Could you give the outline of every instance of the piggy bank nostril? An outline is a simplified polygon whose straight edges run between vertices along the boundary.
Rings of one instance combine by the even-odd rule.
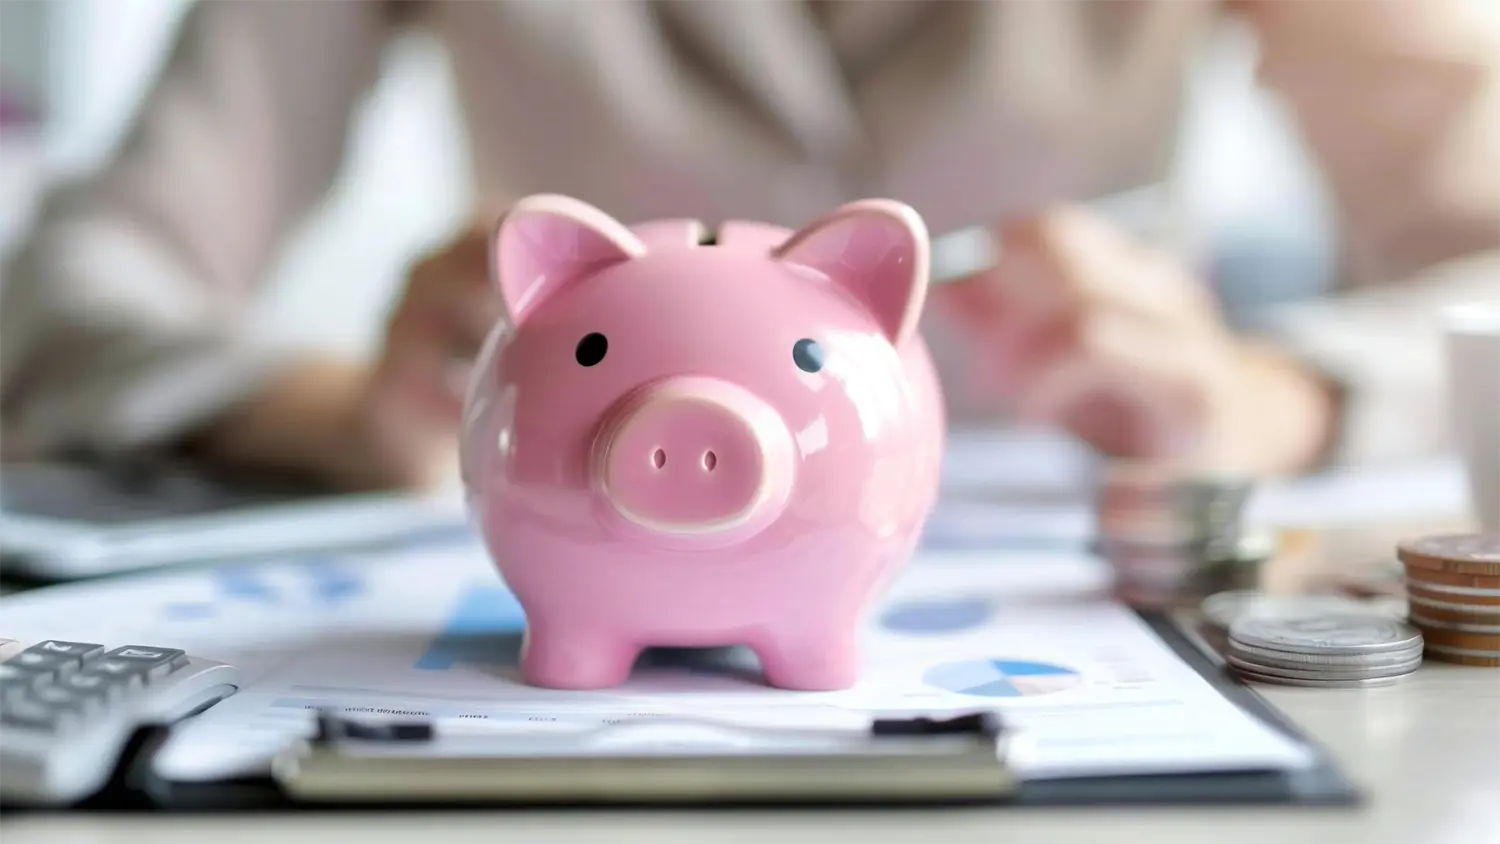
[[[702,464],[705,470],[712,472],[715,468],[717,464],[717,458],[714,452],[710,450],[703,455]]]
[[[663,468],[666,462],[666,454],[663,449],[658,448],[654,452],[651,459],[654,467],[658,469]]]

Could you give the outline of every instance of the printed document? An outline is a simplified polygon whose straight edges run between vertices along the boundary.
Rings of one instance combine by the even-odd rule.
[[[1017,763],[1019,774],[1034,779],[1134,773],[1285,769],[1311,764],[1310,752],[1224,699],[1130,611],[1108,597],[1109,575],[1102,563],[1075,550],[984,550],[941,541],[914,560],[867,619],[864,634],[865,673],[856,688],[826,694],[771,689],[761,681],[753,654],[738,649],[649,652],[626,686],[599,692],[559,692],[522,685],[515,669],[525,616],[476,541],[464,539],[372,553],[307,557],[150,575],[25,593],[0,600],[7,637],[171,646],[241,667],[246,685],[241,691],[184,725],[158,758],[159,773],[174,780],[204,780],[259,773],[278,749],[311,730],[314,708],[331,707],[375,718],[430,717],[531,734],[593,728],[627,718],[683,714],[733,723],[852,726],[871,714],[952,713],[992,707],[1031,737],[1032,753]]]

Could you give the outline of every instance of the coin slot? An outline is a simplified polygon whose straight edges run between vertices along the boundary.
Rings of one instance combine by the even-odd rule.
[[[666,460],[666,455],[663,449],[657,448],[652,455],[652,464],[657,469],[661,469],[664,467]]]
[[[705,470],[710,472],[714,471],[717,464],[717,458],[712,450],[705,452],[702,458],[702,464]]]

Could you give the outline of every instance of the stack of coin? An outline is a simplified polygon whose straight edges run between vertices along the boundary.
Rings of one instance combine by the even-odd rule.
[[[1237,618],[1230,624],[1226,660],[1240,677],[1257,683],[1328,688],[1359,688],[1393,685],[1416,671],[1423,657],[1423,634],[1398,619],[1375,612],[1344,610],[1324,612],[1314,610],[1304,614],[1279,615],[1250,613]]]
[[[1275,545],[1269,536],[1243,531],[1241,515],[1252,488],[1248,479],[1235,476],[1206,476],[1164,464],[1120,464],[1110,467],[1102,477],[1096,502],[1094,550],[1114,568],[1117,596],[1128,603],[1155,610],[1194,605],[1215,592],[1253,586],[1258,580],[1260,564],[1271,556]]]
[[[1148,531],[1161,540],[1218,542],[1232,547],[1240,532],[1242,512],[1252,490],[1252,483],[1248,478],[1232,475],[1212,475],[1197,473],[1186,467],[1150,462],[1113,464],[1103,473],[1096,501],[1098,528],[1103,536],[1119,533],[1137,534]]]
[[[1217,631],[1227,635],[1234,622],[1242,618],[1305,618],[1339,614],[1362,613],[1373,610],[1389,617],[1403,618],[1383,608],[1373,608],[1356,598],[1331,594],[1270,594],[1259,590],[1245,589],[1217,593],[1204,600],[1199,606],[1205,622]]]
[[[1500,535],[1431,535],[1398,544],[1397,555],[1405,569],[1409,622],[1423,632],[1429,658],[1464,665],[1500,667]]]
[[[1197,626],[1197,631],[1213,649],[1222,654],[1228,651],[1228,633],[1234,621],[1245,616],[1294,617],[1340,612],[1357,611],[1361,606],[1355,599],[1337,595],[1273,595],[1256,588],[1246,588],[1215,593],[1201,602],[1198,608],[1202,623]]]

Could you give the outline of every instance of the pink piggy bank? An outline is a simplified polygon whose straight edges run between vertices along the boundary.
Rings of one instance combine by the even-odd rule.
[[[797,232],[754,222],[727,222],[710,241],[698,222],[666,219],[627,227],[594,207],[563,196],[535,195],[518,202],[503,218],[492,240],[492,272],[506,315],[480,352],[467,398],[460,458],[470,513],[495,563],[527,614],[520,675],[529,685],[568,689],[606,688],[625,682],[643,648],[748,645],[758,656],[766,683],[791,690],[832,690],[850,687],[860,676],[859,632],[864,613],[912,554],[937,492],[946,421],[936,372],[917,327],[928,280],[928,237],[916,212],[890,200],[851,202]]]

